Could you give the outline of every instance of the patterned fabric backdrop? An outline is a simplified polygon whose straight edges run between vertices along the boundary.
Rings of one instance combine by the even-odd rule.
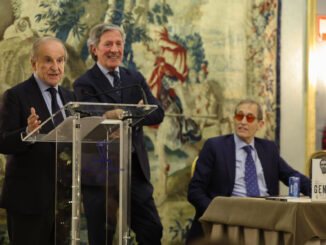
[[[141,71],[146,78],[153,93],[163,104],[166,114],[164,121],[157,127],[146,127],[145,131],[152,172],[152,180],[155,190],[155,199],[164,227],[163,244],[183,244],[195,210],[187,201],[186,196],[191,164],[207,138],[233,132],[232,123],[234,105],[243,98],[254,98],[263,104],[265,123],[265,127],[260,133],[261,137],[278,140],[279,103],[278,98],[278,53],[280,0],[185,0],[181,1],[163,0],[2,0],[0,31],[0,95],[6,89],[28,78],[32,72],[29,60],[29,50],[34,39],[45,34],[57,36],[66,43],[70,59],[66,67],[66,73],[62,85],[70,88],[74,80],[93,65],[86,46],[88,32],[93,25],[104,22],[111,22],[122,26],[127,33],[123,66]],[[0,244],[7,244],[4,210],[0,211]],[[0,184],[3,180],[5,160],[4,156],[0,156]]]

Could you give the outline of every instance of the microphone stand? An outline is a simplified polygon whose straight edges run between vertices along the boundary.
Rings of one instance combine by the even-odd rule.
[[[125,86],[108,90],[99,93],[93,94],[88,92],[87,90],[83,89],[82,88],[81,93],[88,96],[95,97],[102,95],[116,92],[135,87],[139,88],[142,94],[142,98],[144,103],[144,105],[148,104],[147,98],[143,88],[140,84],[134,84],[126,86]],[[121,120],[134,119],[139,119],[147,116],[148,114],[144,112],[138,115],[132,115],[132,113],[130,112],[124,111],[123,114],[126,114],[122,116]],[[135,123],[131,123],[131,127],[135,126],[137,124]],[[87,115],[83,114],[86,116],[90,116],[91,115]]]
[[[144,104],[148,104],[147,97],[143,88],[140,84],[134,84],[126,86],[125,86],[108,90],[99,93],[93,94],[89,93],[87,90],[83,89],[81,91],[84,95],[88,95],[89,96],[94,97],[102,95],[116,92],[135,87],[139,88],[142,94],[142,97]]]

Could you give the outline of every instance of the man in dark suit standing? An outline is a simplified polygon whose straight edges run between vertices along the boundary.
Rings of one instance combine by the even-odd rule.
[[[310,195],[311,191],[311,183],[309,179],[292,168],[280,157],[279,151],[275,143],[271,141],[255,137],[256,132],[262,128],[264,124],[261,107],[256,101],[250,100],[243,100],[236,107],[234,117],[234,134],[211,138],[206,141],[197,161],[195,171],[193,177],[190,182],[188,192],[188,200],[196,208],[196,214],[187,238],[187,244],[191,241],[203,236],[203,231],[198,220],[202,215],[212,200],[217,196],[266,196],[279,194],[279,180],[288,185],[289,177],[294,176],[300,176],[301,192],[306,195]]]
[[[58,85],[64,75],[64,65],[67,59],[67,52],[62,42],[54,37],[43,37],[34,42],[31,52],[31,62],[34,73],[30,78],[8,90],[3,95],[0,110],[0,152],[7,155],[7,161],[4,182],[0,202],[0,207],[7,210],[7,222],[9,238],[12,245],[47,245],[54,244],[54,240],[55,166],[55,145],[51,143],[27,143],[22,141],[22,136],[32,131],[52,114],[52,97],[50,90],[56,92],[57,105],[60,107],[66,103],[75,100],[74,94]],[[41,128],[39,132],[45,134],[55,127],[55,121]]]
[[[131,85],[140,85],[144,90],[148,100],[148,103],[158,105],[158,109],[145,118],[132,129],[132,166],[131,189],[131,227],[136,234],[136,239],[139,245],[154,245],[161,244],[160,241],[162,234],[162,226],[160,220],[153,198],[153,188],[150,182],[150,168],[145,143],[142,126],[145,125],[154,125],[159,123],[163,120],[164,112],[161,106],[152,94],[144,78],[141,73],[124,68],[120,66],[123,59],[124,49],[124,34],[118,25],[107,24],[100,24],[92,28],[88,41],[89,50],[96,64],[82,76],[75,81],[74,88],[77,97],[79,101],[97,102],[131,104],[143,104],[142,94],[139,88],[135,87],[128,89],[122,89],[115,93],[108,93],[95,96],[91,96],[114,88],[125,87]],[[105,220],[102,218],[105,213],[105,198],[98,199],[97,191],[84,185],[83,190],[83,201],[88,227],[88,237],[90,245],[106,245],[106,236]],[[109,119],[115,119],[119,118],[121,111],[116,110],[105,113]],[[111,244],[112,235],[108,240],[108,244]]]

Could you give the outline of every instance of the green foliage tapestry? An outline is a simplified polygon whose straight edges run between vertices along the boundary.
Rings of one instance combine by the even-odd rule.
[[[181,1],[163,0],[3,0],[0,28],[0,97],[5,90],[28,78],[32,73],[29,57],[30,48],[36,38],[45,35],[54,35],[65,42],[69,56],[62,85],[69,88],[76,79],[94,64],[87,49],[87,39],[90,28],[96,24],[110,22],[121,26],[126,33],[123,66],[140,71],[144,75],[153,94],[163,105],[166,115],[164,121],[158,126],[144,128],[150,161],[155,200],[164,228],[162,244],[183,244],[194,214],[194,209],[187,201],[186,197],[192,163],[207,138],[233,132],[233,119],[234,107],[239,100],[246,98],[256,99],[263,105],[265,125],[259,136],[278,141],[279,114],[278,53],[280,0],[185,0]],[[2,209],[0,215],[0,244],[9,244],[6,234],[5,213]],[[5,169],[5,157],[0,155],[0,184],[3,180]]]

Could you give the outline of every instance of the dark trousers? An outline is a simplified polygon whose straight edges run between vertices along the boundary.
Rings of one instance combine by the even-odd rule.
[[[13,212],[7,211],[7,221],[8,233],[11,245],[54,245],[54,212],[44,214],[40,215],[31,215],[21,214]]]
[[[113,238],[115,233],[117,221],[118,198],[106,198],[106,192],[105,187],[95,186],[82,186],[83,202],[87,224],[88,238],[89,244],[91,245],[102,244],[100,245],[112,244]],[[113,192],[110,189],[109,193]]]
[[[135,232],[137,241],[139,245],[161,245],[160,241],[162,236],[162,225],[153,198],[153,188],[150,182],[147,181],[142,172],[136,155],[133,153],[132,160],[132,172],[131,195],[131,229]],[[115,230],[115,225],[117,223],[112,220],[112,212],[114,215],[118,207],[114,203],[114,196],[110,195],[109,202],[105,197],[104,190],[96,187],[83,186],[83,202],[87,223],[89,245],[111,245]],[[106,208],[110,214],[108,225],[105,229],[106,217]]]
[[[199,222],[197,217],[195,217],[193,221],[192,225],[189,231],[188,232],[186,239],[186,245],[190,244],[196,240],[198,239],[202,239],[204,237],[204,233],[201,226],[201,223]]]
[[[163,228],[157,211],[153,197],[153,187],[151,183],[146,180],[143,173],[140,168],[140,165],[137,158],[137,155],[133,154],[132,161],[132,165],[131,208],[131,229],[135,232],[136,236],[136,240],[139,245],[160,245],[161,243],[162,232]]]

